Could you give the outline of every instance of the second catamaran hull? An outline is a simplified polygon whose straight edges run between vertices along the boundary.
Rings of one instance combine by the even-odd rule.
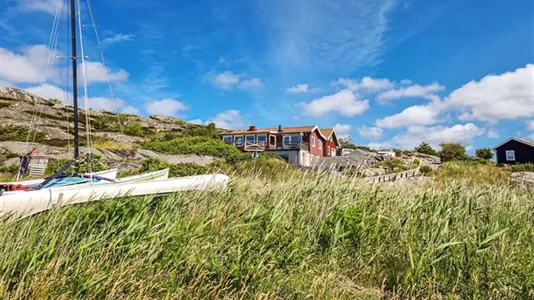
[[[97,185],[63,187],[59,188],[49,188],[35,191],[15,192],[9,192],[5,193],[0,196],[0,215],[13,214],[23,217],[30,216],[50,209],[55,207],[127,196],[139,196],[160,195],[183,191],[200,190],[204,190],[216,188],[224,188],[230,179],[227,175],[219,174],[202,175],[169,179],[141,182],[101,184]]]
[[[111,170],[106,170],[98,172],[88,173],[82,174],[85,176],[97,176],[112,180],[115,180],[117,175],[118,169],[109,169]],[[37,185],[43,182],[46,179],[36,179],[32,180],[19,181],[11,182],[0,182],[0,185],[6,184],[9,185],[15,184],[28,186]]]

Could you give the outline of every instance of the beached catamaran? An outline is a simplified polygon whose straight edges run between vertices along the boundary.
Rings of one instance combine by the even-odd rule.
[[[230,178],[225,174],[215,174],[173,178],[168,178],[169,173],[168,169],[116,179],[117,170],[113,169],[100,172],[92,172],[81,174],[79,166],[81,161],[79,147],[77,61],[81,60],[84,90],[84,96],[87,110],[87,84],[85,73],[85,61],[80,6],[80,0],[70,0],[70,21],[72,45],[71,49],[72,81],[73,110],[74,114],[74,158],[53,175],[43,179],[0,183],[0,215],[12,214],[23,217],[28,216],[60,206],[126,196],[137,196],[158,195],[190,190],[204,190],[225,187]],[[63,1],[58,1],[52,36],[57,28],[58,17],[63,11]],[[77,29],[80,33],[80,41],[81,57],[77,56]],[[66,170],[74,166],[75,174],[65,174]],[[87,0],[87,5],[94,25],[94,21],[89,0]]]

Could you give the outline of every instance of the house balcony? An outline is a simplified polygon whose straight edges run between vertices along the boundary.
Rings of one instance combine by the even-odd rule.
[[[256,142],[246,141],[244,145],[243,150],[248,151],[264,151],[266,148],[266,142]]]
[[[277,149],[286,150],[304,150],[309,151],[310,149],[309,144],[304,142],[297,142],[293,143],[289,142],[283,142],[279,148]]]

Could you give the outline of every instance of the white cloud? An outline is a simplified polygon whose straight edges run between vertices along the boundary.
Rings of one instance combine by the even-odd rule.
[[[382,128],[374,127],[361,126],[358,130],[359,135],[365,138],[367,138],[373,140],[379,139],[382,135],[383,134],[383,130]]]
[[[369,107],[369,100],[359,100],[357,95],[349,90],[341,90],[335,94],[326,96],[313,100],[308,103],[300,103],[298,106],[302,107],[305,114],[311,115],[317,117],[321,116],[328,113],[335,112],[347,117],[351,117],[364,113]]]
[[[222,89],[231,89],[236,87],[245,90],[249,90],[263,87],[263,82],[258,78],[242,79],[241,76],[230,71],[226,71],[222,73],[215,73],[213,70],[204,76],[204,79],[209,81],[216,87]]]
[[[395,84],[388,79],[378,79],[365,76],[360,81],[351,79],[342,78],[333,83],[335,85],[341,85],[352,91],[371,92],[375,92],[379,91],[393,88]]]
[[[240,80],[239,76],[229,71],[226,71],[226,72],[215,74],[212,72],[207,75],[206,76],[207,79],[215,86],[222,89],[230,89],[237,85],[240,81]]]
[[[113,112],[121,112],[139,115],[139,110],[132,106],[127,106],[126,101],[120,98],[100,97],[88,97],[87,101],[90,108],[96,111],[99,111],[103,110]],[[56,98],[66,105],[72,105],[72,93],[54,85],[48,84],[44,84],[40,86],[35,86],[24,89],[24,90],[41,97],[47,100],[51,98]],[[85,100],[83,96],[80,96],[78,101],[80,109],[85,109]]]
[[[293,94],[300,93],[304,93],[308,92],[309,87],[308,84],[298,84],[294,86],[287,89],[286,91],[289,93],[295,93]]]
[[[66,70],[60,70],[57,64],[57,56],[62,56],[62,54],[50,49],[44,45],[33,45],[22,48],[20,53],[13,52],[4,48],[0,48],[0,79],[13,83],[32,83],[51,82],[56,83],[65,81],[59,77],[59,74],[66,74]],[[121,70],[114,72],[108,69],[100,62],[86,61],[86,74],[88,83],[99,82],[106,82],[108,78],[106,70],[109,74],[110,81],[122,81],[127,80],[129,75],[125,70]],[[82,71],[81,64],[79,64],[78,73],[81,81]]]
[[[251,78],[253,79],[245,80],[241,81],[239,84],[239,88],[246,90],[254,89],[257,88],[261,88],[263,85],[262,81],[258,78]]]
[[[56,0],[18,0],[18,7],[23,10],[28,11],[38,11],[43,12],[54,15],[56,12],[58,8],[60,1]],[[63,3],[63,8],[66,8],[65,3]]]
[[[527,64],[525,67],[516,69],[517,70],[497,75],[487,75],[479,81],[472,81],[453,91],[445,100],[446,108],[453,110],[461,110],[462,112],[459,117],[462,120],[477,120],[495,122],[502,120],[514,120],[520,118],[532,118],[534,115],[534,84],[533,80],[534,68],[534,64]]]
[[[129,75],[125,70],[120,70],[116,72],[113,72],[107,68],[100,62],[86,61],[85,63],[86,69],[87,81],[88,83],[97,82],[107,82],[109,75],[109,80],[114,81],[124,81],[128,79]],[[79,67],[80,73],[80,77],[82,74],[82,67],[80,63]]]
[[[103,45],[110,45],[123,42],[129,41],[133,41],[135,40],[135,36],[132,34],[112,33],[111,35],[103,39],[102,42]]]
[[[384,148],[384,144],[379,142],[370,142],[372,143],[368,143],[367,146],[372,149],[378,150],[382,148]]]
[[[473,145],[469,145],[465,147],[466,151],[467,152],[472,153],[473,149],[474,151],[474,147]]]
[[[122,113],[136,115],[140,115],[140,111],[135,107],[131,106],[127,106],[121,109],[121,111]]]
[[[527,128],[527,130],[534,130],[534,120],[531,120],[526,122]]]
[[[205,123],[200,119],[195,119],[187,121],[189,123],[200,125],[202,125]]]
[[[341,138],[345,138],[349,136],[350,136],[351,126],[352,125],[338,123],[334,125],[335,132],[336,130],[337,137]]]
[[[500,136],[498,132],[496,130],[492,129],[487,132],[487,137],[493,139],[499,138]]]
[[[22,48],[20,53],[16,53],[0,47],[0,78],[13,83],[39,83],[53,76],[56,64],[56,60],[57,52],[50,50],[46,45],[33,45]],[[48,64],[50,61],[50,67]]]
[[[271,50],[268,57],[270,63],[279,69],[280,73],[285,75],[302,71],[354,71],[366,65],[372,65],[378,61],[384,40],[384,34],[388,28],[388,14],[395,5],[395,1],[391,0],[361,1],[339,1],[334,4],[328,1],[315,0],[303,1],[294,1],[274,0],[272,1],[255,1],[258,8],[266,18],[268,41],[267,48]]]
[[[15,87],[15,85],[10,82],[6,80],[0,79],[0,87]]]
[[[219,114],[205,122],[206,125],[212,122],[215,123],[218,128],[229,129],[236,129],[244,126],[243,118],[238,110],[229,109]]]
[[[376,120],[375,124],[379,127],[386,128],[394,128],[417,125],[430,125],[434,124],[438,122],[438,117],[440,112],[439,108],[433,105],[415,105],[417,106],[412,106],[405,109],[400,113],[380,119]]]
[[[183,103],[174,99],[167,98],[157,101],[153,101],[145,105],[146,111],[151,115],[175,116],[180,112],[189,109],[189,107]]]
[[[422,142],[428,142],[433,148],[438,148],[440,143],[445,142],[461,142],[459,143],[469,142],[476,137],[484,134],[485,130],[472,123],[465,124],[458,124],[450,127],[440,126],[427,127],[419,126],[409,127],[406,132],[395,136],[392,138],[391,143],[403,149],[413,149]]]
[[[54,85],[48,84],[42,84],[44,85],[26,88],[25,90],[31,93],[41,97],[45,99],[55,98],[59,100],[65,104],[69,104],[69,101],[72,102],[72,94]]]
[[[425,98],[431,100],[439,100],[438,96],[433,94],[444,89],[445,88],[437,83],[432,84],[423,86],[421,85],[413,85],[396,89],[389,90],[381,93],[377,96],[377,100],[381,101],[385,101],[403,98],[416,97],[420,97]]]

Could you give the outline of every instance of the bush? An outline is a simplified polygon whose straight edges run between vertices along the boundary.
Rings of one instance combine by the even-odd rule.
[[[19,166],[16,164],[9,164],[11,165],[0,166],[0,173],[6,173],[13,174],[17,173]]]
[[[528,163],[526,164],[519,164],[511,165],[511,168],[512,172],[534,172],[534,164]]]
[[[426,176],[427,175],[431,174],[433,172],[433,168],[427,165],[424,165],[419,168],[420,173]]]
[[[219,136],[221,131],[215,127],[217,126],[212,122],[213,123],[209,123],[207,126],[197,125],[192,125],[186,130],[184,135],[187,136],[201,136],[213,138],[215,139],[220,137]]]
[[[169,141],[155,141],[145,142],[142,146],[142,148],[156,151],[163,153],[177,155],[195,154],[200,155],[205,155],[217,157],[223,157],[238,156],[242,154],[237,148],[226,144],[222,140],[205,137],[179,137]]]
[[[486,183],[497,184],[508,183],[509,177],[509,172],[492,164],[484,164],[474,161],[452,161],[442,164],[435,172],[435,176],[436,180],[444,182],[445,181],[456,181],[461,179],[476,183]]]
[[[441,143],[440,145],[442,149],[439,154],[441,161],[444,162],[455,160],[464,160],[467,158],[466,151],[465,147],[459,143]]]
[[[401,172],[409,170],[411,168],[404,164],[404,162],[398,159],[391,159],[378,163],[377,165],[385,168],[391,173]]]
[[[438,152],[431,147],[428,143],[424,142],[423,142],[413,150],[417,151],[416,152],[429,155],[438,156]]]
[[[489,160],[493,158],[494,154],[493,150],[489,148],[482,148],[476,150],[476,157],[483,159]]]
[[[412,163],[412,165],[414,168],[419,167],[420,163],[420,160],[418,159],[414,159]]]
[[[25,142],[28,137],[29,128],[25,126],[7,125],[0,125],[0,141],[20,141]],[[31,141],[33,141],[35,135],[35,142],[42,142],[45,136],[45,134],[34,129],[35,130],[31,130],[31,135],[29,139]]]
[[[80,173],[96,172],[103,171],[109,169],[109,166],[100,159],[102,158],[98,155],[93,155],[93,157],[90,164],[85,160],[80,163],[79,168]],[[55,173],[65,166],[70,160],[68,159],[60,159],[54,160],[49,161],[45,172],[46,175],[51,175]],[[63,172],[66,174],[75,174],[75,166],[73,165]]]

